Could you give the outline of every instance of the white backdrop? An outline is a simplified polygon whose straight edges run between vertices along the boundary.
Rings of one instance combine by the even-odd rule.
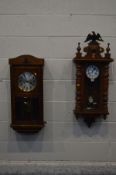
[[[83,47],[83,42],[88,33],[94,30],[100,34],[105,42],[103,44],[106,48],[107,42],[111,42],[111,48],[112,58],[116,58],[116,0],[32,0],[0,0],[0,160],[65,160],[88,161],[98,161],[109,162],[116,161],[116,60],[110,66],[109,105],[109,110],[110,114],[106,121],[97,121],[90,130],[82,121],[76,121],[73,112],[75,101],[75,67],[72,61],[76,52],[77,43],[81,42]],[[31,135],[22,135],[17,133],[10,128],[10,120],[11,116],[10,109],[10,88],[8,59],[23,54],[30,54],[39,57],[45,58],[44,77],[44,117],[47,123],[44,129],[37,134]]]

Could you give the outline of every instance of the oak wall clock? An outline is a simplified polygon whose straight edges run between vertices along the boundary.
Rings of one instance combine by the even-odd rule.
[[[9,59],[10,69],[11,90],[11,127],[15,130],[21,132],[36,132],[40,130],[40,129],[44,127],[43,112],[43,71],[44,59],[40,58],[37,58],[30,55],[22,55],[15,58]]]
[[[84,55],[82,55],[80,43],[78,43],[78,46],[76,56],[73,60],[76,66],[76,103],[74,112],[76,116],[76,118],[81,117],[82,117],[88,126],[89,127],[90,127],[97,117],[103,117],[105,120],[108,113],[108,108],[107,104],[108,100],[108,87],[109,67],[109,63],[113,61],[110,54],[109,42],[106,49],[106,50],[100,46],[100,42],[104,42],[103,41],[100,35],[101,34],[95,34],[97,33],[93,32],[89,34],[88,35],[85,41],[89,43],[88,44],[83,50],[84,51]]]

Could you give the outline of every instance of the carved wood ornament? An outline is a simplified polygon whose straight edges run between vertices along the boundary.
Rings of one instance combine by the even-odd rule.
[[[105,120],[108,113],[108,108],[107,104],[108,100],[108,87],[109,67],[109,63],[113,61],[111,57],[110,50],[110,44],[108,43],[106,48],[104,52],[104,48],[101,47],[99,42],[103,42],[102,38],[101,38],[100,34],[95,34],[97,33],[93,32],[89,34],[88,35],[85,41],[85,42],[89,42],[87,46],[83,48],[84,55],[82,55],[80,43],[78,43],[77,51],[76,56],[73,60],[76,66],[76,101],[75,108],[74,112],[76,116],[76,118],[82,117],[86,123],[89,128],[95,120],[97,118],[103,117]]]

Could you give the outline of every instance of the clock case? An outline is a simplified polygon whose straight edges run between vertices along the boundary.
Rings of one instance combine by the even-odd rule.
[[[74,113],[75,113],[77,119],[80,117],[82,117],[86,123],[88,127],[91,127],[92,123],[95,122],[96,118],[102,118],[106,119],[106,116],[109,114],[108,109],[108,103],[107,105],[108,99],[108,89],[109,69],[109,63],[113,61],[109,52],[110,52],[109,43],[108,44],[105,52],[104,54],[104,50],[100,45],[99,41],[104,41],[100,38],[102,37],[98,38],[94,31],[93,35],[89,34],[89,40],[87,36],[86,42],[89,42],[88,46],[84,47],[83,52],[84,50],[84,55],[82,55],[80,43],[78,43],[77,51],[76,56],[73,60],[76,66],[76,97],[75,99],[76,101]],[[86,75],[86,69],[89,65],[93,65],[97,66],[100,72],[100,75],[92,83],[90,80]],[[95,98],[96,102],[97,105],[92,106],[90,107],[92,108],[88,107],[88,99],[91,93],[94,98]]]
[[[44,127],[45,123],[43,119],[43,71],[44,59],[40,58],[37,58],[30,55],[20,55],[22,56],[17,56],[19,57],[9,59],[10,68],[10,72],[11,92],[11,127],[15,130],[19,132],[36,132],[40,130],[40,129]],[[23,91],[18,87],[18,76],[24,72],[31,72],[31,73],[36,75],[37,82],[36,86],[33,90],[29,92]]]

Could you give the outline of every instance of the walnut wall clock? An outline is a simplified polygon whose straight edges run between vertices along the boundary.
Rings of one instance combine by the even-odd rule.
[[[86,53],[82,56],[80,44],[79,42],[78,45],[76,56],[73,60],[76,66],[76,103],[74,112],[76,116],[76,118],[81,117],[82,117],[88,126],[89,127],[90,127],[97,117],[102,117],[105,119],[108,114],[108,109],[107,105],[108,97],[108,85],[109,67],[109,63],[113,61],[113,60],[110,55],[110,53],[109,42],[108,44],[105,51],[103,50],[105,49],[100,46],[100,42],[104,42],[103,41],[100,35],[101,34],[95,34],[97,33],[93,32],[89,34],[88,35],[85,41],[86,42],[88,42],[88,45],[82,50]]]
[[[18,57],[10,59],[9,58],[10,69],[11,89],[11,127],[15,130],[21,132],[36,132],[40,130],[40,129],[44,127],[43,112],[43,71],[44,59],[34,57],[30,55],[23,55]]]

